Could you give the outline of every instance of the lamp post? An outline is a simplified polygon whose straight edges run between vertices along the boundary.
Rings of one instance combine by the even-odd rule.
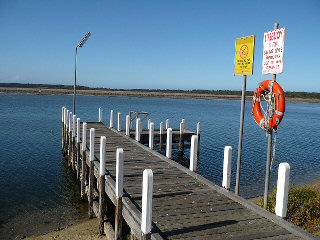
[[[74,87],[74,91],[73,108],[73,114],[76,114],[76,89],[77,73],[77,54],[79,46],[81,49],[91,35],[91,32],[87,32],[85,36],[84,36],[80,42],[76,47],[75,52],[75,72]]]

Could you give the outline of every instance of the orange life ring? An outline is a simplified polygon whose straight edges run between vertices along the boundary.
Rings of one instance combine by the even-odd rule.
[[[266,80],[261,82],[259,86],[254,93],[253,98],[253,107],[252,105],[253,115],[255,120],[261,128],[267,131],[270,131],[274,129],[277,130],[277,128],[284,116],[285,110],[285,97],[284,92],[282,88],[278,83],[271,80]],[[272,102],[273,106],[270,111],[265,114],[263,114],[261,106],[261,97],[262,95],[266,96],[266,94],[271,93],[272,91]]]

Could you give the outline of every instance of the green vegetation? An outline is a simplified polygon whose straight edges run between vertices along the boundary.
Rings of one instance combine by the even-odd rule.
[[[114,91],[124,91],[145,92],[143,93],[152,92],[174,93],[197,94],[220,95],[241,96],[241,91],[229,90],[204,90],[196,89],[192,90],[166,89],[122,89],[100,88],[94,88],[83,86],[77,85],[77,90],[91,90]],[[0,83],[0,87],[5,88],[25,88],[48,89],[61,89],[72,90],[74,85],[61,85],[39,84],[33,84],[11,83]],[[286,92],[286,97],[292,98],[315,99],[320,99],[320,93],[314,92]],[[254,92],[250,91],[246,91],[247,96],[252,96]]]
[[[288,205],[287,220],[292,223],[303,228],[307,231],[315,235],[320,236],[320,191],[312,187],[308,186],[302,187],[295,187],[290,189],[289,194],[288,201]],[[268,205],[267,210],[274,213],[275,212],[276,196],[276,187],[270,196],[269,195],[268,201]],[[263,208],[263,198],[259,199],[257,204]]]

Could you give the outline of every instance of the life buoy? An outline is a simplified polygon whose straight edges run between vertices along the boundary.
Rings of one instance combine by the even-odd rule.
[[[285,110],[285,97],[284,92],[281,86],[277,82],[270,80],[266,80],[261,82],[259,86],[254,93],[253,98],[253,103],[252,107],[254,119],[261,128],[267,131],[270,131],[274,129],[277,130],[277,128],[284,116]],[[261,97],[263,96],[268,98],[268,104],[271,104],[271,106],[267,112],[263,113],[261,105]]]

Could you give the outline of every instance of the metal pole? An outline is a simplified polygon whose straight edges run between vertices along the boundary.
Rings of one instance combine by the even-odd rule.
[[[264,209],[267,209],[268,198],[270,173],[270,169],[272,152],[272,140],[273,130],[267,132],[268,143],[267,152],[267,157],[266,170],[265,181],[264,200]],[[278,29],[280,24],[276,23],[274,25],[274,30]],[[273,74],[273,78],[272,81],[275,82],[276,80],[276,74]],[[269,115],[269,108],[268,110],[268,117]],[[270,107],[269,105],[268,108]]]
[[[242,158],[242,154],[243,136],[243,131],[244,119],[245,105],[245,101],[246,85],[247,75],[244,75],[244,82],[242,91],[241,110],[240,122],[239,139],[238,149],[237,166],[236,181],[235,194],[239,196],[240,180],[241,164]]]
[[[78,47],[76,47],[75,56],[75,72],[74,87],[74,91],[73,106],[73,113],[76,114],[76,88],[77,72],[77,53]]]

